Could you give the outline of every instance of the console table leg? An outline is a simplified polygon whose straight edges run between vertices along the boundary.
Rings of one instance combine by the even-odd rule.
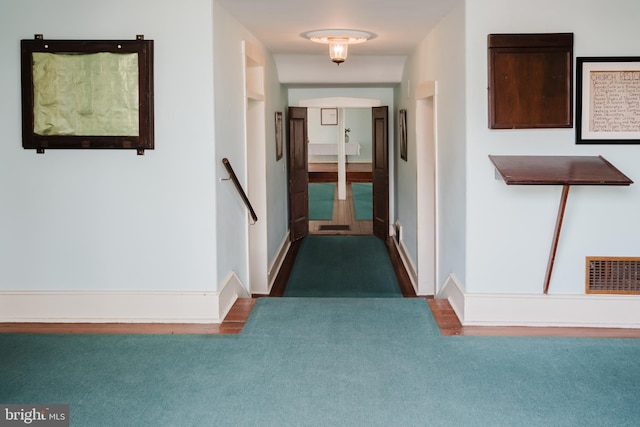
[[[563,185],[562,193],[558,212],[553,240],[549,257],[545,280],[544,287],[544,294],[548,293],[551,277],[555,259],[558,244],[563,220],[567,200],[570,187],[570,185]]]

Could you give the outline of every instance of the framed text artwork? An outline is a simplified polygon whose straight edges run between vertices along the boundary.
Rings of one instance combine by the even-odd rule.
[[[47,149],[133,149],[143,155],[145,149],[154,149],[153,41],[138,35],[135,40],[47,40],[37,34],[34,40],[21,40],[22,106],[22,124],[23,148],[43,153]]]
[[[321,125],[338,125],[337,108],[321,108]]]
[[[640,57],[578,57],[576,61],[576,119],[577,123],[576,136],[576,144],[640,144]]]

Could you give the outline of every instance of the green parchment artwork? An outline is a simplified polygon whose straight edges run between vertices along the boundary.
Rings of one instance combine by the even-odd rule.
[[[33,52],[34,133],[40,135],[115,136],[139,136],[139,126],[138,53],[121,53],[69,54]]]

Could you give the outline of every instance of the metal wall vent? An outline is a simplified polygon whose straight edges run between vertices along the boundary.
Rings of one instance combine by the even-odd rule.
[[[320,225],[320,230],[323,231],[349,231],[350,229],[350,225],[336,224],[327,224],[323,225]]]
[[[640,294],[640,258],[636,257],[586,257],[586,294]]]

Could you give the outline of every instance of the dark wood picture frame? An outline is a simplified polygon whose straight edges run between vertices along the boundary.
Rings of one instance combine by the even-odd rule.
[[[21,40],[22,108],[22,131],[23,149],[35,149],[40,153],[44,153],[45,149],[134,149],[139,154],[144,154],[144,150],[154,149],[154,141],[153,40],[144,40],[143,35],[138,35],[135,40],[46,40],[40,35],[36,35],[35,40]],[[36,133],[34,126],[34,52],[61,56],[55,64],[65,64],[64,58],[73,55],[87,55],[104,53],[123,54],[137,54],[137,88],[138,112],[137,135],[115,133],[107,135],[90,135],[59,132],[55,131],[49,134]],[[118,79],[117,73],[104,70],[104,74],[92,74],[91,78],[97,80],[103,78]],[[74,85],[65,89],[73,96],[84,96]],[[63,68],[50,71],[62,75],[70,71]]]
[[[576,144],[640,144],[640,101],[637,97],[640,93],[640,57],[577,57],[576,65]]]
[[[400,156],[402,160],[407,161],[408,157],[407,152],[407,147],[408,143],[407,138],[407,114],[406,109],[400,109],[399,112],[399,124],[400,146]]]
[[[276,161],[280,160],[283,156],[283,112],[275,112],[275,139],[276,157]]]
[[[550,33],[548,34],[488,34],[488,83],[489,129],[562,128],[573,128],[573,33]]]

